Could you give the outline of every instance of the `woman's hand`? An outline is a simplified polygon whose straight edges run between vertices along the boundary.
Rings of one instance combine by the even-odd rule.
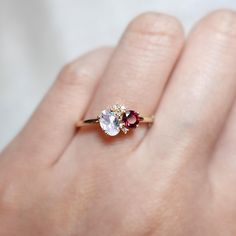
[[[153,13],[147,13],[132,21],[115,50],[105,48],[94,51],[67,65],[24,129],[3,152],[0,159],[0,236],[30,235],[71,236],[80,235],[92,236],[197,235],[236,235],[236,106],[235,102],[236,88],[236,14],[230,11],[222,10],[211,14],[199,22],[190,35],[183,50],[184,36],[180,23],[171,16]],[[77,119],[95,117],[101,110],[114,103],[121,103],[148,115],[155,114],[155,122],[149,129],[145,124],[133,132],[115,137],[108,137],[98,128],[74,130]]]

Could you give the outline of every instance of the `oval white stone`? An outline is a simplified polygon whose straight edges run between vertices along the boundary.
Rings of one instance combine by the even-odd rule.
[[[103,110],[101,113],[99,120],[100,125],[104,132],[111,136],[115,136],[116,135],[120,132],[119,121],[117,117],[112,111],[108,110]]]

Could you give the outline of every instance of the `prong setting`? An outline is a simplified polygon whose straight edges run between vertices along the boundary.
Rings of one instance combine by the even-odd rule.
[[[103,110],[99,116],[99,122],[101,127],[105,133],[111,136],[113,136],[117,135],[120,131],[121,130],[125,135],[131,129],[129,128],[134,128],[138,127],[138,124],[141,119],[140,118],[139,113],[132,110],[127,110],[127,109],[124,105],[116,104],[105,110]]]

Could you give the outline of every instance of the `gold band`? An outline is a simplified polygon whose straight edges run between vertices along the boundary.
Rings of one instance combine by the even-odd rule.
[[[99,118],[94,118],[96,119],[92,119],[80,120],[76,123],[76,127],[82,127],[90,125],[94,125],[99,123]],[[154,116],[142,116],[138,117],[140,118],[140,123],[153,123],[154,121]]]

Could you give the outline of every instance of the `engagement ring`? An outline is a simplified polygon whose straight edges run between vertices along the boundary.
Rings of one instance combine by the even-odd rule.
[[[121,131],[126,134],[130,129],[137,128],[140,122],[141,123],[153,123],[155,117],[151,116],[142,116],[137,112],[133,110],[128,109],[123,105],[116,104],[111,107],[106,109],[102,111],[98,117],[94,119],[90,119],[82,120],[78,121],[76,125],[78,127],[83,127],[88,125],[99,124],[102,129],[107,135],[114,136],[118,134]]]

